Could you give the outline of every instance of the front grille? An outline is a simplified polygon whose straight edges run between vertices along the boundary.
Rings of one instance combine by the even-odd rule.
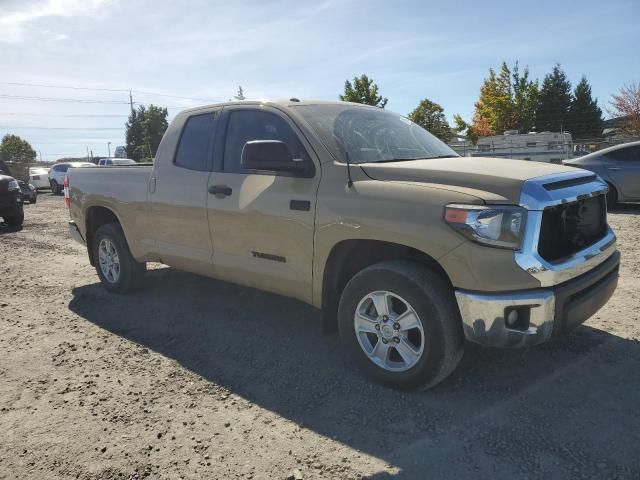
[[[595,243],[606,235],[607,230],[606,209],[606,203],[604,194],[577,201],[545,208],[543,213],[538,248],[538,253],[546,260],[550,262],[559,262],[586,248]]]

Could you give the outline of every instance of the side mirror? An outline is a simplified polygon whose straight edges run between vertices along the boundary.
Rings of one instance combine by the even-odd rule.
[[[288,147],[284,142],[275,140],[255,140],[246,142],[242,150],[241,161],[241,165],[244,169],[253,170],[264,170],[285,171],[297,173],[301,173],[306,171],[307,167],[305,162],[294,158]]]

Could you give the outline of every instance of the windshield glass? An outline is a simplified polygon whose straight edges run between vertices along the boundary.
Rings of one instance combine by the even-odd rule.
[[[449,157],[459,157],[454,151],[439,139],[406,118],[394,113],[379,108],[361,107],[345,104],[296,105],[294,107],[318,134],[323,142],[337,160],[343,162],[347,160],[344,152],[348,152],[350,162],[355,163],[395,161]]]

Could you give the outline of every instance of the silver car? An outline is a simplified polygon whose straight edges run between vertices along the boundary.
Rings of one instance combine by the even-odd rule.
[[[608,207],[613,208],[617,202],[640,201],[640,141],[613,146],[576,159],[564,160],[563,164],[582,168],[594,172],[607,182],[610,190],[607,196]]]

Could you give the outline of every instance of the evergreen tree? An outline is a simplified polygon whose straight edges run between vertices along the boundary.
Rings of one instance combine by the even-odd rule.
[[[420,104],[407,116],[414,122],[445,142],[449,142],[452,137],[452,132],[450,126],[447,121],[442,106],[427,99],[423,99]]]
[[[168,112],[166,108],[150,105],[148,108],[141,104],[137,109],[132,111],[126,124],[126,150],[128,158],[134,159],[136,161],[153,158],[157,152],[159,144],[168,126],[167,116]]]
[[[551,72],[545,76],[540,92],[539,101],[536,111],[536,128],[538,132],[547,131],[557,132],[568,129],[569,123],[569,110],[572,102],[571,85],[560,65],[556,64]]]
[[[364,74],[359,77],[354,77],[352,84],[349,80],[345,81],[344,94],[339,96],[340,100],[345,101],[365,104],[375,106],[382,108],[386,106],[388,99],[378,95],[378,86],[368,76]]]
[[[146,111],[145,105],[140,105],[138,108],[132,111],[126,124],[126,147],[127,157],[139,162],[144,156],[144,152],[141,147],[144,143],[144,134],[142,122]]]
[[[572,135],[574,139],[588,139],[601,137],[603,126],[602,110],[598,106],[597,101],[592,96],[591,87],[584,75],[581,80],[576,86],[569,111],[569,120],[567,128]]]
[[[242,86],[240,86],[239,85],[237,94],[234,97],[235,100],[241,101],[246,99],[245,95],[244,94]]]

